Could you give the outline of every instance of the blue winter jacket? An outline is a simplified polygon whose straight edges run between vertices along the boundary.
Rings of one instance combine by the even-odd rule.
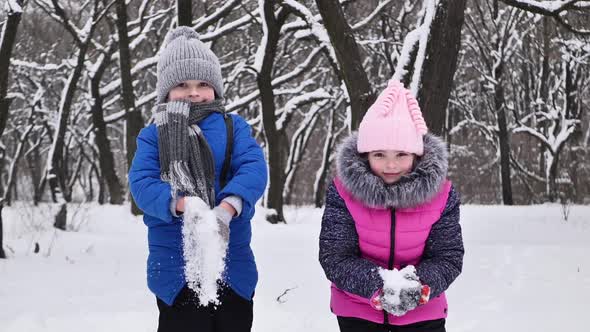
[[[198,123],[211,148],[215,163],[215,181],[216,205],[227,196],[234,195],[241,197],[243,202],[242,212],[230,222],[230,236],[224,276],[225,282],[238,294],[248,300],[252,299],[258,277],[254,256],[250,246],[251,238],[251,219],[254,214],[254,205],[264,192],[267,181],[267,167],[262,150],[251,134],[251,127],[239,116],[231,114],[234,130],[232,159],[227,185],[220,191],[219,178],[225,156],[227,134],[223,114],[213,113]],[[147,280],[149,289],[164,302],[171,306],[185,283],[181,225],[183,221],[182,217],[173,217],[171,210],[172,197],[170,184],[160,179],[160,166],[158,148],[158,133],[154,123],[142,129],[137,139],[137,149],[129,173],[129,180],[131,192],[138,206],[144,213],[144,222],[148,228],[149,254],[147,264]]]

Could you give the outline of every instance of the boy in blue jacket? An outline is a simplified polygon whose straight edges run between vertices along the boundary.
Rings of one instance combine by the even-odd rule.
[[[256,202],[263,194],[267,180],[267,166],[261,149],[251,134],[251,128],[239,115],[225,114],[223,103],[223,84],[219,60],[211,50],[198,39],[198,33],[187,27],[180,27],[171,31],[164,41],[157,67],[157,109],[154,115],[155,123],[143,128],[137,139],[137,150],[129,172],[130,189],[135,201],[144,214],[144,222],[148,228],[149,257],[147,263],[148,288],[156,295],[159,312],[159,331],[250,331],[253,317],[253,304],[252,299],[257,281],[257,270],[251,246],[251,220]],[[218,294],[219,305],[204,305],[199,302],[194,290],[187,286],[182,231],[184,221],[185,197],[199,197],[213,209],[222,234],[228,241],[223,277]],[[227,173],[227,183],[220,177]],[[231,143],[231,153],[226,149]]]

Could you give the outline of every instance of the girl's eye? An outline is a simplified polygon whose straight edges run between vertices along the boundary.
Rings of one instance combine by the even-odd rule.
[[[375,153],[373,156],[377,158],[381,158],[385,156],[384,155],[383,153]]]

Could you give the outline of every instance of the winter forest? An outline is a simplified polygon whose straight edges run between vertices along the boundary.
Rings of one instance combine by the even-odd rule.
[[[311,248],[305,249],[316,278],[325,281],[317,263],[317,233],[325,193],[334,173],[336,148],[343,137],[356,130],[366,110],[392,77],[401,81],[416,95],[430,131],[449,143],[449,174],[471,219],[506,219],[499,224],[516,232],[497,241],[519,243],[519,235],[534,229],[545,239],[560,232],[575,246],[568,258],[579,268],[572,282],[590,284],[589,263],[580,271],[583,241],[587,242],[590,194],[590,1],[474,0],[157,0],[4,0],[0,8],[0,254],[0,286],[24,287],[14,271],[25,253],[64,254],[57,265],[45,262],[43,266],[81,267],[83,255],[132,255],[108,250],[111,242],[89,246],[94,237],[80,238],[73,234],[93,228],[93,236],[106,236],[108,228],[117,227],[115,221],[95,228],[89,226],[97,217],[133,219],[118,236],[144,240],[143,224],[135,216],[142,214],[131,199],[126,177],[140,130],[151,121],[157,95],[155,89],[158,51],[168,30],[181,25],[192,27],[220,58],[223,73],[226,110],[245,117],[264,152],[269,168],[268,188],[260,204],[259,241],[260,263],[275,261],[261,253],[281,246],[280,238],[262,240],[282,233],[295,246],[300,246],[289,227],[305,227]],[[287,331],[291,319],[301,324],[297,330],[336,330],[326,300],[314,308],[323,312],[319,321],[288,316],[308,305],[294,298],[305,282],[293,286],[276,279],[258,295],[265,309],[275,322],[285,317],[283,329],[255,317],[255,331]],[[121,279],[139,289],[124,291],[140,297],[130,316],[111,315],[96,331],[133,319],[150,321],[138,327],[130,324],[124,330],[153,330],[154,309],[143,281],[146,247],[142,241],[134,252],[132,267],[121,261],[116,269],[137,270]],[[16,331],[66,331],[67,319],[53,325],[35,316],[16,321],[0,314],[0,332],[4,321]],[[471,315],[476,323],[457,320],[454,331],[482,330],[484,318],[466,303],[455,311]],[[548,223],[547,215],[571,221],[566,231],[552,224],[539,231],[537,221]],[[532,253],[539,256],[557,256],[556,240]],[[3,299],[16,299],[15,291],[0,291],[0,312],[12,305]],[[65,274],[50,273],[46,277],[66,289]],[[478,249],[495,264],[500,258],[484,245]],[[527,260],[528,247],[507,256],[515,260]],[[489,226],[476,232],[465,226],[466,235],[498,231]],[[455,302],[464,302],[465,289],[455,291]],[[32,274],[41,264],[33,262],[22,270]],[[517,230],[509,221],[517,217],[525,220]],[[279,307],[292,291],[292,307]],[[307,294],[328,292],[322,283]],[[297,256],[295,249],[282,248],[280,254]],[[93,267],[83,278],[92,278],[101,268]],[[483,278],[492,273],[483,267],[475,274]],[[556,281],[561,274],[554,272],[546,277]],[[590,296],[590,286],[585,286],[583,298]],[[75,251],[59,242],[75,243]],[[304,268],[294,275],[306,279]],[[69,308],[53,314],[54,321]],[[528,270],[545,273],[538,265]],[[538,311],[540,318],[554,311]],[[103,282],[119,283],[117,276]],[[580,322],[568,322],[574,331]],[[93,322],[92,316],[76,325]],[[534,278],[532,271],[520,280]],[[25,302],[16,306],[27,311]],[[514,331],[528,328],[517,324]]]

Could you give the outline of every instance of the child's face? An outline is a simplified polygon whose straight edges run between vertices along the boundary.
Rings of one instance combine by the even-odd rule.
[[[215,98],[215,93],[213,88],[208,82],[197,80],[188,80],[180,83],[176,86],[170,90],[168,97],[168,101],[183,100],[189,100],[194,103],[205,103],[213,101]]]
[[[369,162],[372,172],[382,178],[385,183],[390,184],[397,182],[402,176],[411,173],[416,155],[410,153],[392,150],[378,150],[376,151],[369,152],[368,157]]]

